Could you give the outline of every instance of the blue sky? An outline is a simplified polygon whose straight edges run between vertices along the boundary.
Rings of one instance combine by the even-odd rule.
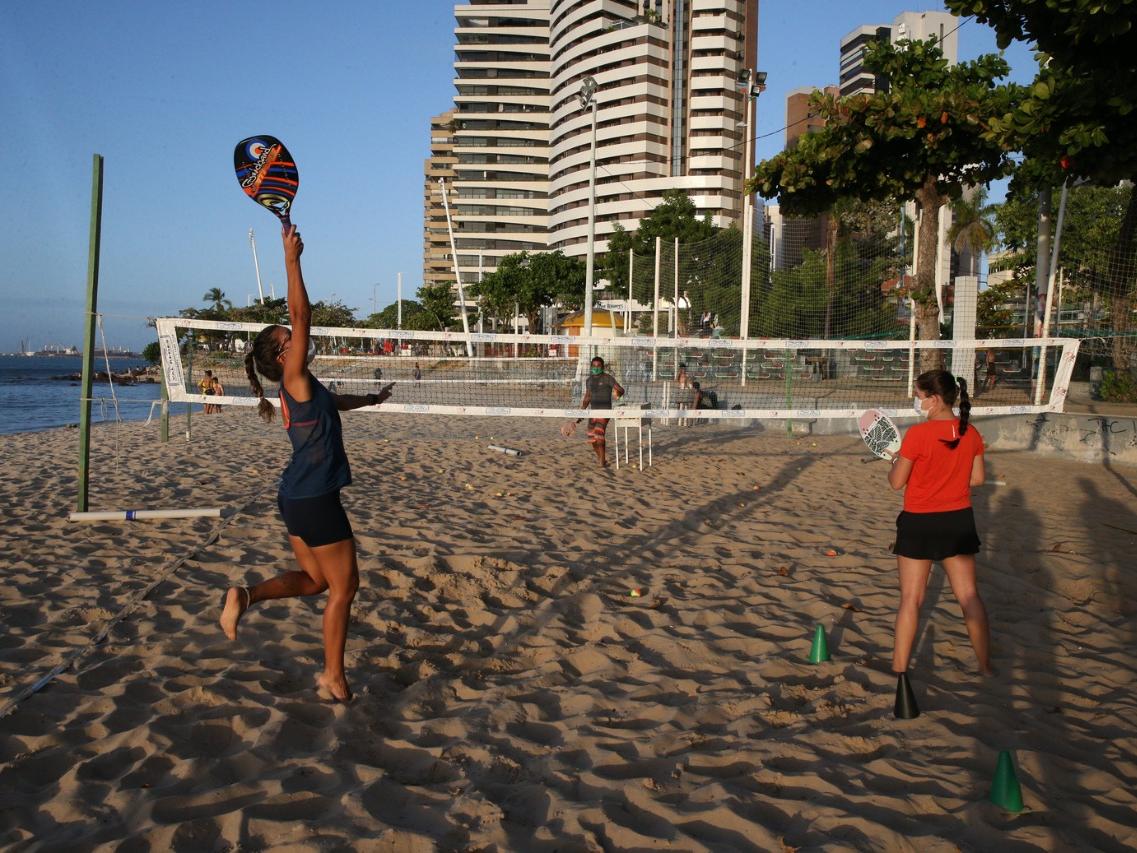
[[[235,304],[244,304],[257,287],[247,233],[255,228],[263,281],[284,293],[277,220],[242,195],[232,172],[232,149],[239,139],[257,132],[281,137],[297,159],[302,180],[293,215],[306,240],[305,274],[313,299],[338,298],[366,315],[375,292],[380,309],[394,300],[396,272],[403,272],[404,296],[412,296],[420,283],[422,260],[422,164],[428,149],[429,118],[452,106],[453,4],[439,0],[347,0],[331,6],[289,0],[253,7],[210,0],[178,4],[120,0],[89,2],[0,3],[0,188],[0,295],[0,352],[14,351],[24,337],[32,346],[81,344],[88,247],[92,154],[106,158],[99,302],[110,345],[140,347],[153,338],[144,320],[198,304],[206,290],[219,286]],[[792,88],[836,82],[839,39],[861,23],[889,23],[900,11],[933,8],[876,0],[762,0],[758,65],[770,75],[758,109],[759,159],[776,153],[784,142],[785,96]],[[996,50],[991,31],[971,21],[959,29],[961,59]],[[1033,76],[1033,60],[1028,49],[1015,45],[1007,54],[1018,81]]]

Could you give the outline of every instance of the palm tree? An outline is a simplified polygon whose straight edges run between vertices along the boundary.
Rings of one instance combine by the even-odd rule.
[[[214,287],[207,291],[203,296],[203,301],[210,303],[210,308],[219,314],[221,314],[233,307],[231,302],[220,288]]]
[[[996,243],[996,228],[992,218],[995,207],[986,204],[988,191],[981,187],[974,190],[969,199],[966,194],[951,202],[952,224],[948,234],[948,239],[955,250],[960,253],[967,252],[978,261],[979,257],[994,247]]]

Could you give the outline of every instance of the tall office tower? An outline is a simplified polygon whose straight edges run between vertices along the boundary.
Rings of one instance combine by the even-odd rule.
[[[793,149],[801,137],[825,126],[825,120],[810,111],[810,101],[814,93],[819,90],[814,87],[804,87],[790,91],[786,101],[786,137],[785,148],[789,150]],[[840,94],[837,86],[824,86],[820,91],[826,94],[836,96]]]
[[[456,7],[454,152],[456,201],[454,213],[457,249],[463,281],[476,280],[480,269],[492,271],[501,257],[523,251],[546,251],[548,242],[550,49],[549,44],[549,0],[472,0]]]
[[[955,64],[958,60],[958,18],[946,12],[928,11],[924,12],[903,12],[895,18],[891,25],[865,25],[857,28],[842,38],[840,45],[840,95],[845,96],[876,91],[884,83],[863,67],[864,49],[875,40],[887,40],[894,43],[901,40],[925,40],[932,37],[936,38],[949,64]]]
[[[842,38],[840,45],[840,59],[839,90],[842,97],[876,91],[881,83],[876,76],[864,68],[863,59],[866,47],[876,41],[886,41],[890,39],[890,27],[881,25],[865,25],[859,27]]]
[[[454,281],[451,247],[439,178],[444,179],[450,205],[454,205],[456,199],[453,192],[456,158],[454,154],[453,125],[454,111],[448,111],[431,118],[430,155],[424,163],[424,251],[423,284],[434,284],[445,281]]]
[[[741,221],[744,157],[753,157],[753,143],[745,135],[745,99],[735,84],[741,69],[755,67],[757,32],[757,0],[551,0],[552,116],[550,171],[550,247],[578,257],[587,251],[591,130],[591,112],[578,98],[584,77],[594,78],[597,109],[596,252],[603,253],[616,223],[632,231],[671,188],[685,191],[702,214],[709,214],[718,227]]]

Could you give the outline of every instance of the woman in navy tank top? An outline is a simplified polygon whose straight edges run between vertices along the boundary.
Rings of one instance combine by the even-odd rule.
[[[359,583],[355,538],[340,499],[340,490],[351,483],[351,472],[343,444],[339,412],[381,403],[390,396],[393,382],[377,394],[357,395],[333,394],[308,371],[311,310],[300,265],[303,243],[294,225],[283,232],[291,329],[277,325],[266,327],[257,335],[246,358],[246,370],[253,393],[260,398],[259,415],[268,422],[274,418],[274,407],[265,397],[258,374],[279,385],[280,409],[293,451],[282,477],[277,500],[299,568],[248,587],[229,587],[224,596],[220,624],[228,638],[235,639],[238,622],[253,603],[280,598],[328,594],[323,616],[324,670],[317,678],[317,693],[327,701],[348,702],[352,696],[344,671],[344,652],[351,605]]]

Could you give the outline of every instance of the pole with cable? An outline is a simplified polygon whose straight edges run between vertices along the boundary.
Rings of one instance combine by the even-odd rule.
[[[587,247],[584,304],[584,322],[583,333],[586,338],[592,338],[592,307],[595,255],[595,230],[597,135],[597,103],[594,97],[596,89],[596,81],[590,76],[585,76],[578,95],[583,109],[591,108],[591,140]]]
[[[256,250],[254,229],[250,228],[248,235],[254,262],[255,273],[257,282],[259,299],[262,305],[265,302],[259,266],[259,262]]]

